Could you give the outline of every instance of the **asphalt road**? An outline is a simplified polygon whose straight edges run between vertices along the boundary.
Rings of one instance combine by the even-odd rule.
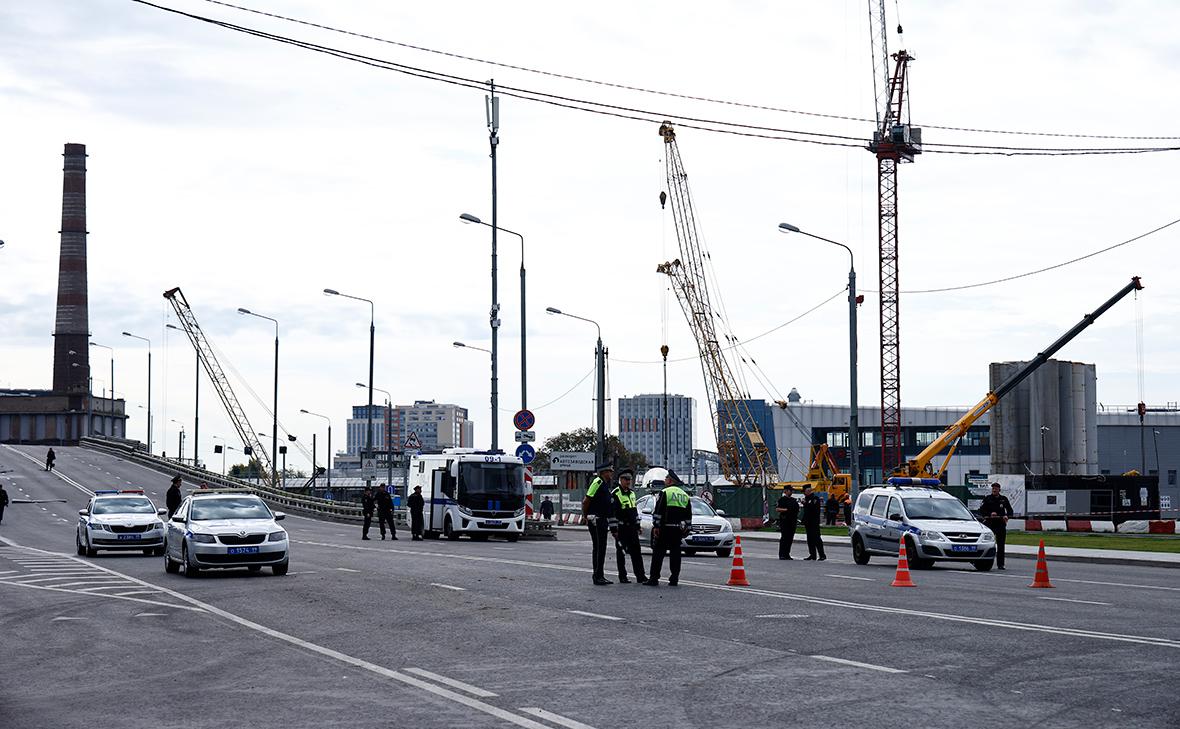
[[[161,558],[103,553],[93,560],[73,556],[73,528],[90,488],[142,486],[161,505],[168,478],[109,456],[75,448],[58,448],[58,473],[40,470],[44,449],[0,446],[0,477],[13,500],[65,500],[10,505],[0,526],[0,726],[12,729],[109,725],[133,727],[548,727],[828,726],[877,725],[1024,727],[1167,727],[1180,725],[1180,699],[1171,676],[1180,661],[1180,574],[1160,568],[1050,563],[1055,590],[1028,590],[1033,563],[1015,560],[1004,573],[942,567],[913,573],[918,589],[890,588],[894,565],[876,558],[868,567],[854,566],[847,549],[833,548],[826,562],[779,562],[773,543],[750,543],[745,552],[751,588],[725,587],[731,560],[702,555],[686,560],[680,587],[591,586],[588,541],[581,531],[562,531],[557,542],[408,541],[360,541],[357,527],[291,517],[284,523],[293,539],[290,575],[215,572],[196,579],[164,574]]]

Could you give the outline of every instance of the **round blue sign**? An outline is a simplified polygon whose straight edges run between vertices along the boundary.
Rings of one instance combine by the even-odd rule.
[[[535,417],[532,411],[526,409],[522,409],[515,414],[513,418],[513,423],[517,430],[526,431],[533,429],[535,422]]]
[[[531,463],[535,458],[536,452],[533,446],[527,443],[522,443],[517,448],[515,452],[516,456],[522,459],[525,464]]]

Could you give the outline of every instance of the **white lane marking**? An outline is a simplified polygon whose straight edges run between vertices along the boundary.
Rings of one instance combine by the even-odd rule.
[[[125,592],[116,593],[117,596],[128,596],[132,595],[153,594],[159,594],[159,590],[134,590]]]
[[[591,726],[545,710],[537,707],[522,707],[518,710],[551,722],[569,729],[594,729]]]
[[[113,585],[108,585],[86,588],[81,589],[80,591],[88,593],[101,590],[120,589],[124,589],[127,585],[119,584],[115,584]]]
[[[872,578],[833,574],[825,574],[826,577],[842,579],[862,581],[876,581]]]
[[[1100,581],[1053,577],[1052,580],[1056,582],[1062,582],[1106,586],[1122,587],[1153,590],[1172,591],[1180,592],[1180,587],[1162,586]],[[1027,580],[1030,576],[989,574],[990,577],[1017,579]]]
[[[64,621],[85,620],[86,618],[82,617],[60,616],[51,619],[51,622]]]
[[[339,571],[354,573],[358,573],[361,571],[354,569],[341,567],[337,567],[336,570]]]
[[[496,694],[473,685],[456,679],[451,678],[416,667],[407,667],[405,671],[421,676],[466,692],[480,698],[489,698],[498,696]]]
[[[1169,648],[1180,649],[1180,640],[1156,637],[1102,632],[1030,623],[1022,623],[1004,620],[883,606],[746,587],[736,587],[681,580],[679,585],[759,596],[833,607],[919,617],[1022,631],[1047,633],[1071,637],[1079,637],[1151,645]],[[340,549],[435,557],[480,562],[488,562],[588,574],[593,571],[589,568],[495,557],[399,549],[377,549],[370,547],[303,540],[296,540],[296,543]]]
[[[71,579],[80,575],[67,575],[65,576],[44,577],[32,579],[6,578],[0,581],[19,584],[36,584],[46,582],[54,582],[63,579]],[[93,574],[92,572],[86,572],[80,576],[89,576]],[[69,583],[72,584],[88,584],[86,583]],[[103,578],[104,581],[108,578]],[[58,585],[59,587],[64,585]]]
[[[111,578],[97,578],[88,580],[71,582],[51,586],[57,588],[66,588],[87,585],[97,585],[99,584],[112,585],[120,587],[126,587],[127,585],[121,584],[122,580],[118,578]]]
[[[755,618],[764,619],[798,619],[807,618],[810,616],[803,614],[761,614],[755,616]]]
[[[4,571],[0,571],[0,575],[13,574],[19,574],[19,572],[15,570],[2,570]]]
[[[143,612],[135,615],[134,617],[150,617],[167,616],[167,613],[161,613]]]
[[[1039,597],[1036,599],[1055,601],[1066,602],[1080,604],[1084,604],[1106,606],[1110,606],[1111,603],[1095,601],[1054,597],[1046,597]]]
[[[827,656],[817,655],[812,655],[811,658],[819,660],[844,665],[894,674],[909,673],[906,670],[873,664]]]
[[[456,591],[466,591],[466,588],[459,587],[445,584],[441,583],[430,583],[430,585],[441,588]]]
[[[619,617],[600,614],[578,610],[572,610],[566,610],[570,613],[590,617],[613,621],[623,621],[624,619]]]

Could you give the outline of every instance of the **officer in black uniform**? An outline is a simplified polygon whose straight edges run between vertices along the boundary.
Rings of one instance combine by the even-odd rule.
[[[665,487],[657,497],[653,511],[653,554],[649,573],[650,577],[644,584],[650,586],[658,586],[660,572],[665,553],[669,555],[669,586],[677,586],[681,563],[681,541],[691,530],[692,514],[689,495],[680,487],[680,480],[673,471],[669,470],[665,480]]]
[[[605,578],[604,568],[608,531],[612,508],[611,503],[611,492],[614,467],[609,463],[600,463],[597,468],[598,474],[590,483],[582,504],[582,510],[587,519],[587,524],[592,540],[592,552],[593,584],[600,586],[614,584]]]
[[[611,533],[615,540],[619,583],[629,583],[626,566],[626,556],[630,555],[637,581],[641,583],[646,581],[644,565],[640,549],[639,526],[639,516],[636,504],[636,494],[631,488],[634,472],[628,468],[620,471],[617,476],[618,486],[612,492],[612,515],[609,521]]]
[[[182,481],[181,476],[174,476],[171,481],[170,487],[166,492],[166,504],[168,517],[170,520],[183,501],[183,499],[180,489]]]
[[[804,487],[803,520],[806,533],[809,556],[804,561],[817,560],[822,561],[826,560],[820,529],[822,506],[819,496],[815,494],[810,485]]]
[[[423,540],[424,515],[424,498],[421,493],[421,486],[415,486],[413,492],[407,499],[407,504],[411,518],[411,528],[412,540],[417,541]]]
[[[370,529],[372,520],[376,507],[376,500],[370,485],[366,485],[363,489],[361,500],[363,515],[362,540],[370,540],[368,534]]]
[[[381,539],[385,540],[386,524],[389,526],[392,540],[398,540],[394,514],[394,506],[391,494],[389,494],[384,485],[377,492],[376,499],[378,522],[381,534]]]
[[[799,504],[793,495],[793,490],[788,486],[784,490],[776,505],[780,531],[779,560],[792,560],[790,553],[794,538],[797,530],[799,513]]]
[[[996,565],[998,570],[1005,570],[1005,564],[1006,524],[1014,512],[1008,499],[1000,493],[1001,485],[997,482],[991,485],[991,494],[984,497],[978,510],[978,514],[983,518],[983,523],[993,531],[996,541]]]

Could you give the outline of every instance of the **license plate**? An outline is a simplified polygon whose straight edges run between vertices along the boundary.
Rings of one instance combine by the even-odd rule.
[[[120,541],[127,540],[137,540],[141,539],[141,534],[120,534],[116,536]]]
[[[242,547],[231,547],[227,548],[227,554],[231,555],[242,554],[251,554],[259,552],[259,547],[255,546],[246,546]]]
[[[715,538],[706,536],[692,536],[689,540],[695,543],[698,542],[713,542]]]
[[[491,526],[495,526],[504,524],[502,520],[487,520],[484,525]]]
[[[953,545],[951,548],[952,551],[957,552],[971,552],[976,551],[976,546],[972,545]]]

